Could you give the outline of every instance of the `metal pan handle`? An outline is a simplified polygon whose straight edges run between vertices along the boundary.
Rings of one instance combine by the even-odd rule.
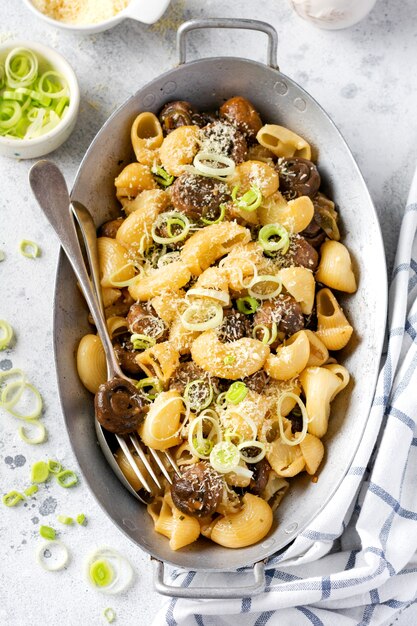
[[[178,28],[177,35],[177,47],[179,55],[179,65],[186,63],[186,38],[188,33],[193,30],[207,28],[224,28],[235,29],[254,30],[262,32],[266,34],[268,38],[267,59],[267,63],[271,68],[278,69],[277,60],[277,54],[278,38],[277,31],[269,24],[262,21],[247,19],[221,18],[208,18],[210,19],[192,20],[185,22]]]
[[[180,587],[172,586],[164,582],[164,563],[157,559],[151,558],[154,565],[154,576],[153,580],[155,590],[160,594],[172,597],[176,597],[198,599],[239,599],[260,593],[265,587],[265,564],[263,560],[255,563],[253,568],[254,580],[253,584],[237,587],[224,587],[220,588],[214,587]]]

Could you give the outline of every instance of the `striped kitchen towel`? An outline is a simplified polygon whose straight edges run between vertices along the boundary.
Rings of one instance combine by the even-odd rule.
[[[403,219],[389,295],[387,351],[377,384],[376,393],[365,433],[352,465],[336,494],[315,520],[284,553],[270,559],[267,566],[266,587],[261,594],[241,600],[203,600],[169,599],[155,618],[154,625],[208,626],[239,625],[261,626],[276,624],[280,626],[343,626],[384,624],[397,612],[417,600],[417,235],[417,176],[416,172]],[[249,584],[253,576],[248,570],[236,573],[211,574],[209,579],[219,586]],[[172,576],[175,586],[205,586],[205,573],[187,572],[176,570]]]

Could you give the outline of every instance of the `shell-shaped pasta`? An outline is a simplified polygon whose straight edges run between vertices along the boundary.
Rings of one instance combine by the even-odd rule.
[[[121,331],[125,332],[128,328],[127,320],[125,317],[117,316],[111,316],[106,320],[109,334],[112,339],[115,335],[120,334]]]
[[[129,294],[136,300],[142,301],[151,299],[159,295],[166,290],[178,290],[186,284],[191,279],[191,274],[189,269],[186,264],[181,261],[176,261],[160,268],[153,270],[145,277],[138,276],[138,279],[129,286]]]
[[[276,355],[270,354],[265,363],[265,371],[273,378],[279,380],[288,380],[299,374],[306,366],[309,358],[310,350],[310,344],[307,336],[304,331],[299,331],[290,337],[285,344],[278,346],[276,351]]]
[[[232,471],[225,474],[224,478],[227,484],[233,487],[244,488],[249,486],[251,481],[251,477],[238,474]],[[239,466],[243,468],[248,469],[246,464],[244,461],[240,461]]]
[[[213,289],[224,292],[228,293],[228,281],[227,272],[217,267],[209,267],[199,276],[195,284],[195,288]]]
[[[148,189],[154,189],[158,187],[151,172],[149,167],[136,162],[128,164],[115,179],[116,195],[119,201],[123,204],[125,202],[134,198],[142,191]]]
[[[300,305],[303,314],[307,315],[311,314],[314,305],[315,289],[315,281],[312,271],[304,267],[291,267],[281,269],[278,275],[281,280],[283,285],[287,291]]]
[[[105,309],[111,306],[119,299],[121,295],[121,291],[120,289],[103,287],[101,291],[102,291],[102,297],[103,305]]]
[[[213,376],[235,380],[251,375],[262,368],[270,352],[269,348],[270,347],[255,339],[245,337],[236,341],[228,343],[222,343],[219,339],[215,330],[207,330],[200,335],[193,343],[191,349],[192,359],[203,369]]]
[[[157,149],[162,145],[163,139],[163,135],[162,128],[158,119],[152,112],[141,112],[135,119],[132,125],[131,132],[131,139],[133,148],[138,162],[151,167],[157,158]]]
[[[181,355],[185,354],[190,353],[192,344],[194,340],[198,337],[200,333],[196,331],[191,331],[187,329],[183,326],[179,317],[175,317],[177,318],[172,321],[170,328],[169,335],[169,341]]]
[[[119,242],[112,238],[106,237],[99,237],[97,240],[97,246],[102,287],[112,288],[114,286],[112,281],[120,282],[128,280],[135,275],[135,270],[133,265],[129,261],[125,248]]]
[[[307,367],[312,366],[320,366],[324,364],[328,360],[329,356],[328,350],[324,344],[319,338],[316,333],[310,330],[306,329],[304,331],[308,338],[310,345],[310,353],[309,358],[307,363]]]
[[[351,257],[348,250],[342,243],[332,240],[327,240],[322,245],[320,250],[321,254],[320,261],[316,274],[316,280],[321,283],[333,289],[349,293],[354,293],[357,288],[355,276],[352,269]]]
[[[239,189],[238,194],[241,195],[247,192],[253,185],[259,188],[264,198],[267,198],[277,191],[279,184],[279,177],[277,171],[270,165],[262,161],[250,160],[241,163],[236,166],[235,171],[228,181],[231,188],[239,184]]]
[[[139,491],[143,486],[131,465],[121,448],[119,448],[114,455],[117,462],[123,474],[135,491]],[[136,451],[132,450],[131,452],[137,466],[146,481],[149,477],[150,482],[151,479],[142,461],[138,455]]]
[[[265,487],[260,496],[269,503],[273,512],[277,509],[279,505],[289,486],[289,482],[283,478],[279,476],[272,470],[269,473],[267,482]]]
[[[78,374],[83,384],[91,393],[95,394],[98,390],[99,386],[107,381],[107,369],[105,353],[100,339],[97,335],[87,334],[81,340],[78,346],[77,353],[77,368]]]
[[[156,377],[164,383],[168,381],[179,364],[179,353],[170,342],[161,342],[146,350],[139,354],[135,357],[136,361],[145,373],[150,377]]]
[[[279,192],[277,192],[263,201],[262,205],[258,210],[258,217],[261,224],[279,223],[292,233],[298,233],[304,230],[309,224],[313,218],[314,214],[314,206],[311,200],[308,196],[302,196],[288,202]]]
[[[327,288],[323,288],[316,294],[316,302],[317,318],[318,322],[316,334],[329,350],[339,350],[346,346],[349,341],[352,334],[353,330],[331,290]]]
[[[275,155],[271,151],[257,143],[252,145],[248,149],[247,155],[247,159],[250,160],[263,161],[269,165],[273,166],[274,160]]]
[[[337,363],[330,363],[332,364],[327,364],[322,367],[330,371],[334,374],[339,377],[340,381],[340,386],[333,395],[330,400],[331,402],[335,396],[347,386],[350,380],[350,375],[347,369],[343,366]]]
[[[303,456],[299,445],[291,446],[284,444],[279,437],[270,444],[266,456],[269,463],[278,476],[287,477],[291,477],[301,472],[305,466],[305,460]]]
[[[169,448],[180,444],[183,438],[180,433],[181,423],[181,418],[184,412],[184,406],[183,401],[178,391],[174,390],[161,392],[152,403],[143,423],[138,430],[140,436],[145,445],[156,450],[165,450]]]
[[[169,194],[167,192],[160,189],[146,189],[141,192],[132,200],[126,201],[123,205],[123,209],[126,215],[130,215],[133,211],[142,211],[145,213],[149,212],[153,215],[157,215],[168,207],[170,200]],[[150,228],[148,224],[149,231],[150,233]]]
[[[307,141],[292,131],[285,127],[273,124],[266,124],[257,132],[257,141],[264,147],[271,151],[275,156],[282,157],[293,157],[293,156],[311,159],[311,148]]]
[[[271,403],[268,398],[249,389],[247,396],[237,405],[229,404],[222,414],[222,423],[225,429],[229,429],[235,433],[238,437],[240,436],[247,441],[254,438],[253,427],[256,427],[258,433],[261,429],[265,418],[270,408]]]
[[[151,232],[152,226],[159,214],[169,204],[169,198],[165,191],[154,190],[143,191],[136,199],[129,203],[130,207],[137,205],[136,209],[129,214],[117,231],[116,240],[125,247],[140,251],[142,254],[153,242]]]
[[[305,461],[305,468],[308,474],[313,475],[315,474],[324,456],[324,446],[321,440],[317,437],[307,432],[306,436],[300,444],[300,449]]]
[[[246,285],[254,275],[254,264],[258,270],[267,274],[275,273],[271,262],[263,254],[263,250],[257,242],[251,242],[246,244],[235,246],[225,258],[221,261],[222,269],[227,274],[229,286],[234,292],[240,292],[242,289],[242,279]]]
[[[162,320],[168,324],[170,324],[175,320],[177,316],[183,312],[186,307],[185,292],[181,290],[176,291],[169,289],[164,291],[159,295],[152,298],[151,303],[157,314]]]
[[[197,540],[200,534],[200,526],[199,521],[195,518],[185,514],[178,510],[173,503],[171,495],[168,491],[163,498],[157,498],[146,508],[154,521],[155,531],[165,536],[170,539],[169,544],[170,548],[175,551]]]
[[[266,501],[259,497],[249,493],[246,493],[243,498],[243,507],[241,511],[221,517],[215,523],[211,531],[211,539],[216,543],[229,548],[242,548],[256,543],[265,537],[271,528],[273,520],[272,510]]]
[[[306,399],[306,408],[309,420],[308,428],[308,432],[320,438],[324,436],[327,431],[330,412],[330,403],[341,387],[341,381],[339,377],[324,367],[308,367],[300,374],[300,380]]]
[[[245,244],[249,242],[251,238],[250,231],[234,222],[222,222],[222,223],[211,225],[194,233],[186,242],[183,247],[181,253],[181,258],[192,274],[198,276],[209,267],[217,260],[228,253],[238,244]]]
[[[165,137],[159,150],[159,154],[162,165],[169,174],[175,176],[180,176],[184,170],[184,165],[191,164],[198,150],[198,140],[199,128],[196,126],[182,126],[177,128]]]

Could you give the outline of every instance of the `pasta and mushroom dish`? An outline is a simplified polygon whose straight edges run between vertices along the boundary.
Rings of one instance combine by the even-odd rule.
[[[161,476],[164,487],[147,506],[157,532],[167,537],[173,551],[194,542],[201,535],[225,547],[239,548],[254,544],[269,534],[274,513],[289,485],[289,479],[304,471],[314,480],[325,453],[322,438],[327,431],[332,401],[348,384],[350,376],[334,355],[347,345],[353,330],[338,301],[340,292],[355,293],[356,282],[348,249],[340,242],[336,205],[320,191],[321,181],[308,141],[283,126],[263,123],[257,111],[245,98],[238,96],[225,101],[217,112],[199,112],[187,101],[168,102],[159,113],[141,112],[134,121],[130,133],[136,160],[123,168],[114,182],[123,215],[101,225],[98,235],[102,293],[109,332],[122,370],[131,379],[133,392],[126,400],[114,381],[107,381],[104,350],[96,334],[83,336],[77,352],[78,373],[83,383],[95,396],[96,417],[105,429],[118,435],[136,431],[145,447],[160,451],[169,449],[181,473],[172,472],[172,486]],[[142,486],[121,448],[114,454],[122,472],[136,491]],[[146,469],[132,448],[138,467],[145,476]]]

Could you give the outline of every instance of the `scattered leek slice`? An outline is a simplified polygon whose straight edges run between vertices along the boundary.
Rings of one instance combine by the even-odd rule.
[[[131,335],[131,340],[134,350],[145,350],[152,347],[156,344],[156,339],[147,335],[135,333]]]
[[[235,362],[236,358],[234,355],[226,355],[223,360],[224,365],[231,365]]]
[[[258,301],[253,297],[248,296],[246,297],[238,298],[236,302],[237,304],[238,311],[247,315],[252,314],[256,312],[260,305]]]
[[[221,205],[220,203],[220,213],[218,217],[216,219],[212,220],[206,219],[208,218],[201,217],[201,220],[204,224],[209,225],[217,224],[223,221],[225,217],[226,210],[226,206],[223,202]]]
[[[227,473],[235,470],[239,464],[240,460],[240,453],[237,446],[227,441],[222,441],[214,446],[210,454],[210,463],[215,470],[221,473]]]
[[[190,382],[186,385],[183,396],[186,403],[188,403],[192,411],[200,411],[208,407],[211,403],[213,399],[213,389],[210,383],[201,379]]]
[[[277,276],[271,275],[259,275],[250,282],[248,291],[250,296],[261,300],[272,299],[279,295],[282,289],[282,283],[281,279]],[[254,288],[260,285],[265,285],[269,283],[276,286],[272,291],[267,291],[267,292],[255,290]]]
[[[45,543],[40,544],[37,551],[37,559],[40,565],[47,571],[58,571],[64,568],[67,564],[69,560],[69,553],[67,548],[62,542],[55,539],[56,540],[50,540]]]
[[[41,525],[39,529],[39,533],[44,539],[53,540],[56,538],[56,531],[51,527],[45,525]]]
[[[24,380],[9,382],[3,389],[0,398],[0,405],[2,406],[15,417],[26,421],[31,420],[36,420],[41,415],[43,406],[42,398],[36,387],[30,383]],[[21,401],[25,390],[29,390],[31,396],[30,400],[34,399],[34,407],[31,411],[27,412],[20,411],[15,408],[17,404]],[[15,389],[19,391],[9,399],[10,392]]]
[[[31,481],[34,483],[41,483],[46,482],[49,476],[49,469],[47,463],[43,461],[38,461],[32,465],[31,470]]]
[[[62,470],[63,469],[61,463],[58,462],[58,461],[51,459],[49,459],[48,462],[48,468],[51,473],[56,474],[60,473]]]
[[[190,229],[190,222],[187,216],[176,211],[170,211],[168,212],[161,213],[152,225],[151,234],[153,240],[159,244],[172,244],[181,241],[187,237]],[[157,231],[164,225],[165,225],[168,237],[164,237],[157,234]],[[172,231],[173,226],[180,227],[180,231],[177,235]]]
[[[162,384],[158,378],[149,377],[139,380],[135,385],[138,389],[142,391],[142,394],[146,396],[149,400],[154,400],[157,396],[163,389]]]
[[[103,615],[107,621],[109,623],[110,623],[114,622],[116,618],[116,614],[114,610],[112,608],[108,607],[103,611]]]
[[[62,515],[58,515],[57,518],[57,520],[61,523],[65,525],[71,525],[74,523],[74,519],[71,517]]]
[[[39,430],[39,435],[32,437],[30,437],[26,434],[24,426],[20,426],[18,430],[19,435],[22,440],[26,443],[33,445],[40,444],[44,442],[47,438],[47,432],[45,427],[40,421],[36,419],[31,420],[27,420],[31,423],[29,424],[36,426]]]
[[[226,393],[226,400],[231,403],[235,405],[239,404],[246,396],[248,393],[248,389],[245,383],[240,381],[236,381],[231,385]]]
[[[78,514],[76,518],[76,522],[80,525],[84,526],[87,525],[87,519],[85,515],[81,513],[82,514]]]
[[[276,223],[264,225],[260,230],[258,236],[258,241],[265,252],[276,252],[280,251],[283,255],[287,253],[290,243],[289,232],[281,225]]]
[[[77,484],[78,480],[76,474],[71,470],[63,470],[56,475],[56,479],[60,486],[65,488],[69,488]]]
[[[36,484],[32,484],[34,485],[30,485],[27,489],[24,490],[24,494],[29,497],[30,497],[37,493],[38,491],[38,487]]]
[[[237,193],[239,189],[239,185],[236,185],[233,189],[231,194],[234,204],[240,209],[244,210],[248,212],[252,212],[256,210],[261,205],[263,197],[259,187],[252,185],[248,191],[238,198]]]
[[[133,570],[128,560],[115,550],[108,548],[100,548],[93,553],[86,562],[85,569],[87,579],[94,588],[105,594],[115,594],[123,592],[132,582],[134,575]],[[108,578],[106,568],[113,572],[113,578],[107,584],[103,584],[104,579]],[[97,575],[99,584],[96,583]],[[104,569],[102,563],[105,563]]]
[[[218,178],[225,180],[229,176],[233,175],[235,170],[235,162],[230,158],[219,154],[203,151],[196,154],[193,161],[193,165],[198,174],[209,177]],[[212,165],[208,165],[209,162]]]
[[[11,326],[8,322],[4,320],[0,320],[0,330],[1,334],[0,339],[0,350],[3,350],[9,347],[14,335],[13,330]]]
[[[114,579],[114,572],[112,567],[110,563],[105,559],[100,559],[93,562],[90,566],[89,573],[90,579],[94,586],[99,587],[105,587],[109,586]]]
[[[253,464],[257,463],[265,457],[266,451],[266,447],[265,443],[255,440],[251,440],[249,441],[245,441],[241,443],[237,446],[241,456],[242,460],[249,464]],[[260,450],[260,451],[257,455],[253,456],[244,453],[243,451],[249,448],[256,448]]]
[[[165,169],[159,166],[157,166],[152,168],[152,170],[151,170],[155,177],[155,179],[161,186],[166,187],[170,186],[174,181],[174,176],[168,174]]]
[[[15,506],[25,499],[24,495],[14,490],[2,496],[2,500],[3,504],[9,507],[13,507]]]
[[[0,262],[4,261],[5,257],[5,255],[4,251],[0,250]]]
[[[19,250],[22,255],[30,259],[34,259],[40,256],[41,252],[40,248],[35,242],[28,240],[22,240],[19,245]]]

